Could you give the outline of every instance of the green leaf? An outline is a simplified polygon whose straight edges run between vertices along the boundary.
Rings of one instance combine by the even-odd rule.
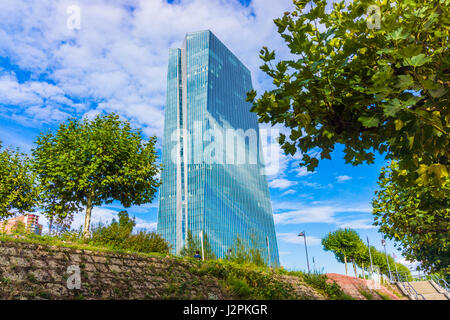
[[[397,78],[398,81],[397,82],[395,86],[396,87],[401,89],[402,90],[410,88],[414,83],[414,81],[412,77],[408,74],[409,75],[399,75]]]
[[[379,125],[380,121],[377,117],[373,116],[374,117],[366,117],[362,116],[357,119],[366,127],[369,128],[376,127]]]
[[[403,31],[403,27],[401,27],[388,34],[387,39],[390,40],[398,41],[399,40],[406,39],[409,35],[409,33]]]
[[[421,66],[428,62],[432,61],[432,58],[430,57],[425,56],[422,52],[421,54],[414,56],[410,58],[405,59],[406,62],[410,65],[416,67]]]
[[[442,87],[440,88],[435,90],[431,90],[429,91],[431,96],[434,98],[439,98],[443,96],[447,93],[448,90],[446,88]]]
[[[395,117],[396,113],[402,109],[402,105],[400,101],[396,98],[392,100],[390,104],[386,105],[383,106],[384,112],[384,113],[386,116]]]

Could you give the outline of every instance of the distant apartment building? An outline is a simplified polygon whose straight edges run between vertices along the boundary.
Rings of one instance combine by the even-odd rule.
[[[12,234],[22,223],[25,230],[28,232],[36,234],[41,235],[43,226],[39,222],[39,216],[32,214],[28,214],[26,215],[18,216],[2,222],[0,222],[0,233]]]

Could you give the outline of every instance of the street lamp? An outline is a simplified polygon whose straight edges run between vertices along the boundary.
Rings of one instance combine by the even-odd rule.
[[[305,250],[306,254],[307,264],[308,269],[308,273],[310,273],[310,269],[308,255],[306,240],[306,235],[304,231],[298,234],[298,236],[303,237],[304,237]]]
[[[381,241],[381,243],[384,247],[385,254],[387,262],[388,269],[389,273],[389,279],[392,283],[392,276],[390,268],[390,266],[386,250],[386,242],[383,238]]]

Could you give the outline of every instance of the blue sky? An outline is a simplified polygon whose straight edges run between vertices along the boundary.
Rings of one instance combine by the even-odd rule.
[[[292,2],[288,0],[221,1],[217,0],[165,1],[160,0],[76,1],[40,1],[39,5],[17,0],[1,0],[0,5],[0,138],[4,145],[10,145],[29,152],[37,135],[44,130],[57,128],[58,123],[70,117],[89,117],[100,112],[114,112],[131,121],[134,126],[141,128],[146,136],[156,135],[161,142],[163,122],[168,48],[180,46],[186,32],[211,29],[252,71],[253,85],[258,92],[271,88],[271,82],[259,69],[261,62],[257,55],[262,45],[277,49],[277,57],[289,57],[289,53],[277,33],[272,20],[292,9]],[[357,230],[363,239],[368,236],[372,244],[381,249],[380,241],[382,236],[372,224],[371,202],[380,168],[385,164],[383,157],[377,155],[375,164],[355,167],[344,163],[341,145],[337,147],[330,160],[322,160],[314,175],[298,167],[300,154],[293,158],[280,153],[280,171],[268,177],[280,255],[281,264],[290,269],[306,269],[303,239],[296,236],[300,231],[306,231],[311,267],[313,256],[316,268],[329,272],[344,273],[344,266],[336,262],[332,253],[323,251],[319,240],[329,232],[341,227],[351,227]],[[155,229],[157,216],[157,199],[151,204],[127,210],[136,217],[139,228]],[[121,209],[119,203],[93,209],[93,221],[111,221]],[[74,4],[80,9],[80,28],[70,28],[68,22],[74,12],[67,9]],[[84,221],[81,214],[75,217],[75,227]],[[388,240],[388,251],[400,255]]]

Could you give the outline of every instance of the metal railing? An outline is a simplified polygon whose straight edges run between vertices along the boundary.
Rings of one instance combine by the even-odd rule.
[[[446,281],[446,280],[436,275],[432,275],[431,278],[440,288],[448,293],[450,293],[450,286]]]
[[[415,300],[426,300],[424,296],[416,291],[412,285],[411,284],[406,274],[398,273],[398,271],[395,275],[397,282],[398,282],[402,285],[405,290],[407,294]]]

